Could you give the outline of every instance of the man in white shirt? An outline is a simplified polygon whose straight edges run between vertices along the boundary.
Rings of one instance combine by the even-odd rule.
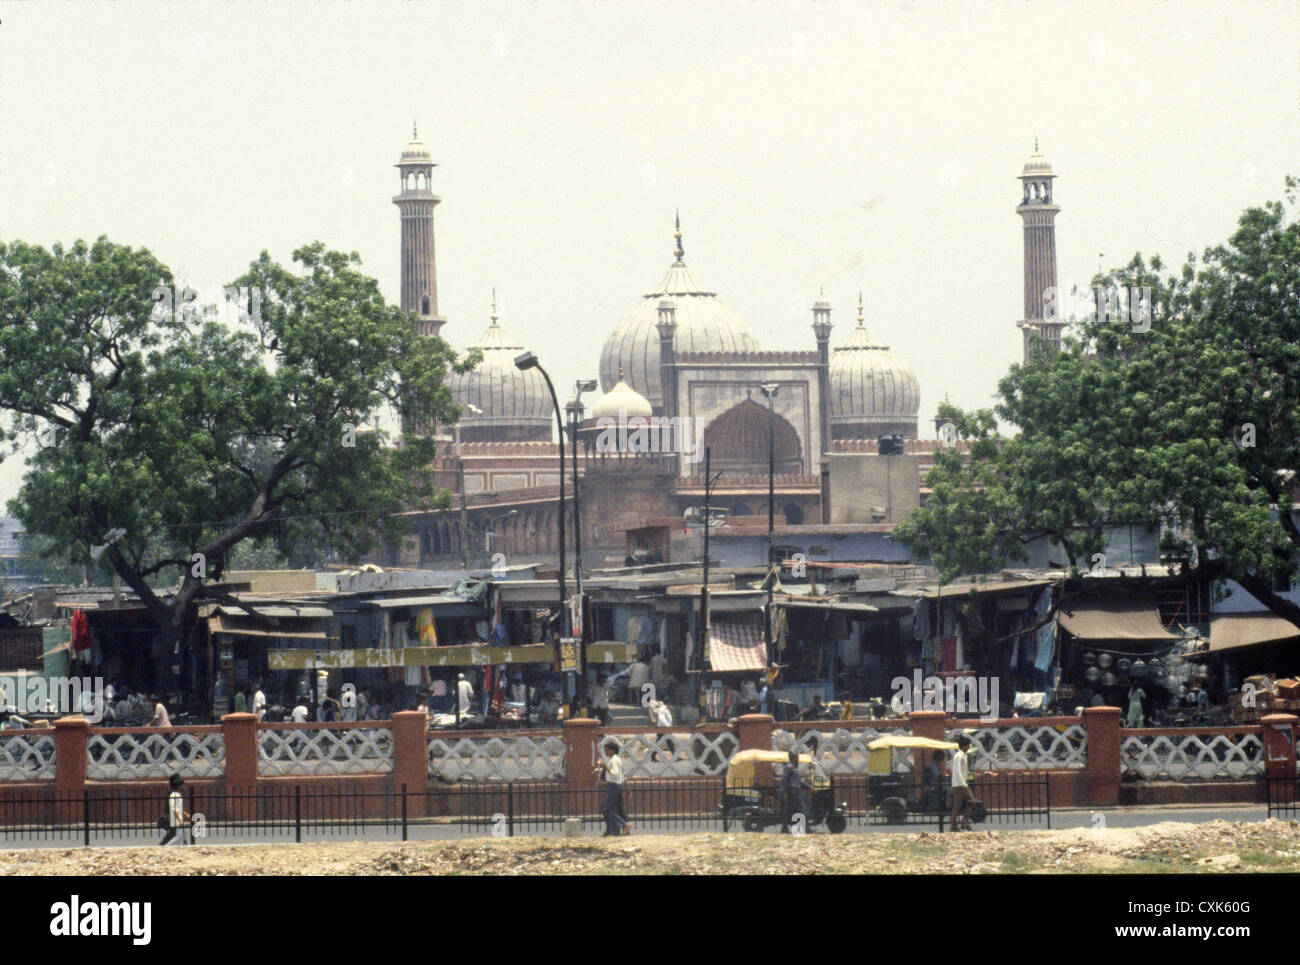
[[[609,693],[606,680],[602,679],[592,688],[590,695],[590,706],[594,715],[604,726],[608,721]]]
[[[968,784],[968,750],[972,740],[965,734],[960,734],[955,738],[960,748],[954,752],[951,773],[952,810],[950,824],[953,831],[972,831],[968,813],[975,800]]]
[[[169,779],[170,789],[167,803],[166,832],[160,844],[166,846],[173,844],[185,845],[185,827],[191,817],[184,809],[184,803],[181,789],[183,782],[178,774],[172,774]]]
[[[264,720],[266,713],[267,702],[264,694],[259,685],[255,685],[251,706],[251,712],[256,716],[259,721]]]
[[[160,697],[156,697],[153,713],[153,717],[147,726],[167,727],[171,726],[168,712]]]
[[[293,723],[304,723],[308,722],[309,716],[309,711],[304,700],[300,698],[296,706],[292,710],[291,714]]]
[[[623,795],[626,781],[623,770],[617,742],[609,741],[603,748],[602,763],[597,772],[603,771],[606,784],[606,795],[603,810],[606,823],[606,829],[602,836],[616,836],[629,833],[629,827],[623,807]]]
[[[628,678],[629,700],[635,703],[639,703],[642,696],[642,689],[649,679],[649,667],[639,658],[630,665],[627,672]]]
[[[474,695],[474,689],[462,672],[458,676],[457,692],[458,690],[458,710],[460,717],[468,716]]]

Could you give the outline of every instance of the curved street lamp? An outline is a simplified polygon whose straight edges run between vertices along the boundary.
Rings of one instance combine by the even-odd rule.
[[[569,624],[564,612],[567,606],[566,585],[565,531],[566,527],[565,496],[565,428],[561,409],[551,378],[532,351],[526,351],[515,358],[514,363],[520,371],[536,368],[543,376],[551,396],[559,434],[559,454],[560,458],[558,532],[560,623],[562,635],[566,635],[563,629]]]

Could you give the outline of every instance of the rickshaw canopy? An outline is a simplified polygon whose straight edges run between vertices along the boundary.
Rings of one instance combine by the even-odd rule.
[[[893,770],[892,754],[895,749],[954,750],[959,747],[956,743],[909,735],[891,735],[878,738],[868,743],[868,774],[879,776],[891,774]]]
[[[729,761],[726,777],[726,786],[730,788],[753,784],[757,766],[761,764],[789,764],[788,752],[751,749],[736,753]],[[801,754],[798,762],[803,765],[813,766],[815,762],[810,754]]]
[[[908,735],[889,735],[880,737],[870,742],[867,746],[869,750],[901,748],[918,748],[938,750],[957,750],[959,745],[953,742],[943,741],[923,737]]]

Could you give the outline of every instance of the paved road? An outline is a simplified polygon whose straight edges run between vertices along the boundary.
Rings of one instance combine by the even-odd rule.
[[[1102,815],[1108,827],[1123,828],[1140,827],[1167,821],[1198,823],[1213,821],[1253,822],[1267,820],[1267,809],[1261,806],[1238,806],[1230,807],[1151,807],[1102,810],[1068,809],[1052,812],[1052,829],[1089,828],[1096,826],[1096,815]],[[65,848],[82,846],[82,828],[0,833],[0,849]],[[401,840],[400,824],[392,827],[331,828],[303,825],[302,843],[329,841],[370,841],[391,843]],[[490,821],[472,829],[446,823],[408,823],[408,841],[451,840],[493,836]],[[251,845],[295,842],[294,830],[226,831],[214,828],[199,844]],[[110,833],[92,829],[91,844],[95,847],[116,847],[157,845],[162,833],[152,827]],[[632,826],[635,834],[673,834],[722,830],[716,821],[686,820],[660,826]],[[847,833],[912,833],[937,830],[937,823],[901,826],[865,825],[851,819]],[[981,830],[1019,830],[1045,827],[1045,821],[1001,821],[994,820],[980,826]],[[514,829],[517,836],[533,834],[557,837],[563,835],[563,827],[557,824],[533,826],[519,821]],[[598,837],[604,824],[594,816],[583,821],[582,838]],[[764,833],[779,833],[779,829],[773,826]],[[827,833],[821,828],[813,828],[810,833]]]

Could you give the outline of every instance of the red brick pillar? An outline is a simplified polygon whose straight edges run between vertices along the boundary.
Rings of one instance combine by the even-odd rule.
[[[772,715],[762,714],[748,714],[737,719],[736,727],[739,744],[739,750],[773,750],[772,737],[774,727],[774,719]]]
[[[80,793],[84,790],[87,777],[87,747],[90,723],[80,716],[58,719],[53,722],[54,730],[55,788],[62,794]]]
[[[948,721],[947,714],[942,711],[912,711],[907,714],[910,721],[912,735],[940,741],[946,740]],[[914,779],[918,788],[924,786],[924,771],[928,756],[933,751],[922,751],[918,750],[913,753]]]
[[[1267,715],[1261,718],[1261,737],[1264,748],[1265,773],[1268,780],[1273,781],[1293,780],[1297,773],[1296,764],[1295,732],[1297,723],[1300,719],[1295,714],[1280,713]],[[1291,791],[1286,788],[1284,800],[1291,800]]]
[[[257,785],[258,772],[257,717],[251,713],[231,713],[221,717],[221,722],[224,746],[225,768],[224,784],[227,791],[254,791]]]
[[[599,738],[600,725],[598,720],[583,718],[563,720],[563,728],[565,747],[565,784],[573,790],[594,788],[600,783],[596,770],[600,762],[597,745]]]
[[[748,714],[737,719],[736,731],[739,744],[738,750],[773,750],[772,736],[774,729],[774,716],[765,714]],[[770,785],[775,781],[771,764],[762,763],[755,766],[754,780],[757,785]]]
[[[392,789],[399,793],[406,786],[408,815],[427,814],[428,758],[427,729],[428,717],[424,711],[400,711],[393,714],[390,721],[393,741],[393,768],[391,774]]]
[[[1089,804],[1096,806],[1114,806],[1118,804],[1121,772],[1121,740],[1120,727],[1121,709],[1116,707],[1099,706],[1085,708],[1083,717],[1087,743],[1086,766]]]

